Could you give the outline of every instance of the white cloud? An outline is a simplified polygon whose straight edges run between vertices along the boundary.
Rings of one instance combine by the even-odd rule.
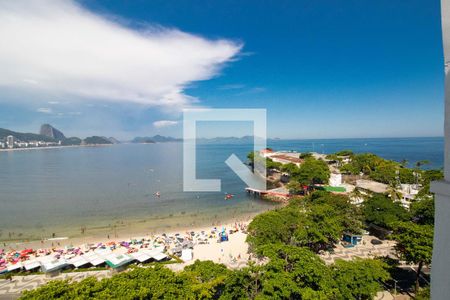
[[[224,64],[233,60],[241,49],[241,44],[226,39],[210,40],[174,29],[151,27],[139,31],[130,29],[120,24],[90,12],[71,0],[17,0],[13,1],[0,1],[0,86],[18,91],[24,90],[59,96],[74,96],[81,99],[117,101],[175,108],[190,107],[199,100],[184,93],[184,89],[192,82],[209,79],[217,75]]]
[[[37,112],[43,113],[50,114],[53,112],[51,108],[39,108],[38,107]]]
[[[153,126],[157,128],[160,128],[173,126],[178,124],[178,121],[164,120],[159,120],[161,121],[157,121],[153,122]]]

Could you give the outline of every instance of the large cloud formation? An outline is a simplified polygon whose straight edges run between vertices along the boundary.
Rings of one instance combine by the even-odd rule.
[[[0,88],[4,88],[73,96],[83,99],[98,99],[122,102],[131,102],[164,107],[188,107],[198,100],[185,94],[184,90],[191,82],[209,79],[217,75],[223,65],[233,59],[239,52],[243,45],[229,40],[210,40],[174,29],[155,27],[148,27],[143,30],[134,30],[100,15],[94,14],[73,1],[67,0],[29,0],[0,1]]]

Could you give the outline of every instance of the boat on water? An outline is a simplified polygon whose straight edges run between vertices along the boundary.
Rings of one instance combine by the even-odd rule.
[[[226,194],[225,195],[224,200],[229,200],[233,198],[235,196],[233,195],[228,193]]]

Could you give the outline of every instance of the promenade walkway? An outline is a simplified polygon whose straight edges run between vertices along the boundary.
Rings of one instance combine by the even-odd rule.
[[[0,279],[0,299],[15,299],[19,297],[21,292],[25,290],[29,290],[34,289],[52,280],[62,280],[71,279],[76,281],[80,281],[90,276],[94,276],[99,279],[102,279],[111,276],[111,272],[107,270],[103,271],[88,271],[84,272],[62,273],[56,276],[52,277],[44,275],[13,276],[13,281],[2,279]]]
[[[356,257],[363,258],[373,258],[379,256],[395,256],[395,252],[393,248],[396,242],[392,241],[385,241],[380,245],[371,245],[370,240],[376,238],[368,235],[363,236],[363,243],[351,248],[345,248],[340,244],[336,246],[333,253],[325,252],[319,256],[328,264],[332,264],[337,259],[350,260]]]

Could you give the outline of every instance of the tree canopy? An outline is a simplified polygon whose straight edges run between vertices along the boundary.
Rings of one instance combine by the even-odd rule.
[[[343,233],[349,231],[355,233],[359,233],[362,227],[361,216],[359,208],[349,202],[348,197],[341,195],[335,195],[324,192],[316,192],[309,196],[300,200],[294,200],[286,207],[258,215],[250,224],[248,229],[249,233],[247,240],[252,248],[257,252],[260,253],[259,247],[268,244],[284,244],[309,247],[312,251],[317,252],[332,247],[341,237]]]
[[[417,293],[419,289],[419,278],[422,266],[431,264],[433,244],[433,232],[434,230],[432,225],[420,225],[413,222],[400,222],[396,224],[393,237],[397,243],[395,247],[396,250],[401,259],[410,264],[418,264],[415,289]]]
[[[333,276],[339,289],[340,294],[343,299],[373,299],[376,294],[382,287],[381,283],[391,278],[389,274],[386,270],[387,265],[380,260],[374,259],[355,259],[352,261],[337,260],[333,267]]]
[[[291,174],[294,180],[304,185],[317,184],[324,184],[328,183],[330,175],[330,171],[328,166],[326,162],[322,160],[318,160],[312,157],[310,157],[305,159],[303,163],[300,166],[297,172],[293,175]]]
[[[390,199],[384,195],[380,194],[375,194],[374,196],[366,200],[363,204],[363,210],[364,216],[366,223],[375,225],[383,227],[388,229],[392,229],[393,224],[398,221],[404,221],[408,220],[410,216],[408,212],[399,202],[395,202]]]

